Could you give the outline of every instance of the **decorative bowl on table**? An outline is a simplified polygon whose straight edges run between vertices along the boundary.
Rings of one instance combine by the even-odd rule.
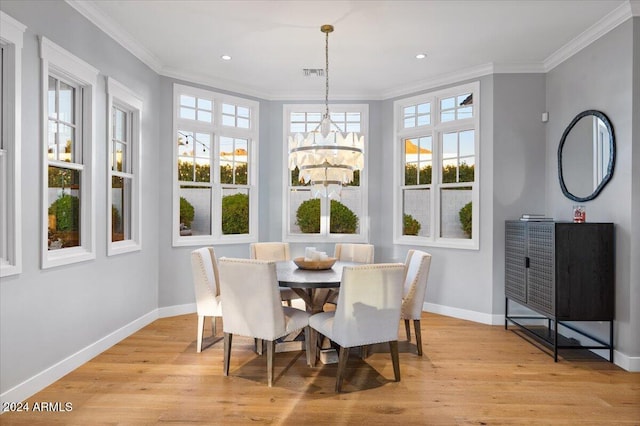
[[[330,257],[326,259],[320,260],[307,260],[303,257],[298,257],[293,259],[293,261],[300,269],[311,270],[324,270],[331,269],[336,262],[337,258]]]

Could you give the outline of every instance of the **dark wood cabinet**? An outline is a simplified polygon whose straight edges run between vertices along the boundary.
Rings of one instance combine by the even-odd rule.
[[[557,350],[573,348],[608,349],[612,361],[613,343],[614,295],[614,227],[613,223],[579,223],[517,220],[505,222],[505,328],[509,320],[553,347],[555,360],[557,360]],[[577,330],[568,323],[574,321],[608,321],[610,334],[608,343]],[[562,344],[563,336],[558,334],[558,326],[564,326],[586,337],[597,344],[590,345]],[[538,313],[539,317],[509,315],[509,300],[514,301]],[[522,319],[543,318],[548,320],[546,330],[528,327]]]

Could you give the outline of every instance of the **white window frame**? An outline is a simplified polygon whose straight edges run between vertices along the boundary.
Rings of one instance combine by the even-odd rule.
[[[141,232],[141,151],[142,139],[141,124],[143,105],[143,101],[129,89],[113,78],[107,77],[106,81],[107,89],[107,138],[108,144],[107,167],[108,172],[107,181],[107,255],[111,256],[141,250],[142,239]],[[125,177],[131,180],[130,210],[122,212],[123,216],[127,216],[130,229],[130,238],[120,241],[112,241],[112,178],[115,176]],[[113,150],[113,109],[114,105],[126,112],[127,116],[127,134],[129,138],[124,162],[129,165],[129,171],[119,172],[113,170],[111,160],[115,154]]]
[[[259,194],[258,175],[259,127],[259,103],[250,99],[242,98],[175,83],[173,93],[173,131],[171,137],[173,148],[173,182],[172,217],[172,246],[200,246],[210,244],[233,244],[254,242],[258,240]],[[178,148],[176,142],[176,135],[182,127],[212,135],[211,144],[211,203],[212,207],[211,216],[211,235],[201,235],[181,236],[179,229],[180,182],[178,180]],[[248,158],[249,170],[247,185],[240,185],[249,191],[249,233],[228,235],[222,234],[221,226],[222,222],[220,209],[222,200],[223,188],[231,184],[220,184],[219,152],[220,136],[247,139],[249,144],[249,154]],[[180,95],[185,95],[213,100],[213,110],[212,123],[179,118],[180,104]],[[222,103],[246,107],[250,109],[250,124],[248,129],[222,125]]]
[[[394,106],[394,223],[393,231],[394,243],[418,246],[427,246],[475,250],[479,249],[479,226],[480,156],[480,85],[478,81],[395,101]],[[470,129],[474,130],[474,148],[475,152],[474,181],[456,184],[458,186],[472,186],[472,234],[470,239],[464,238],[446,238],[440,237],[440,219],[441,213],[440,192],[443,186],[441,179],[442,156],[441,149],[442,134],[450,132]],[[433,140],[432,169],[432,180],[430,194],[430,236],[426,237],[403,235],[403,224],[404,146],[403,141],[408,138],[431,135]],[[450,97],[457,96],[465,93],[473,93],[473,118],[461,119],[445,122],[440,122],[440,100]],[[413,105],[417,105],[426,102],[431,102],[431,124],[409,128],[404,128],[403,117],[403,108]]]
[[[42,133],[42,200],[41,245],[42,257],[41,261],[43,269],[95,259],[95,195],[93,173],[93,166],[95,162],[95,152],[92,145],[95,140],[95,88],[97,84],[98,70],[48,39],[40,35],[42,124]],[[61,163],[48,159],[47,147],[48,129],[48,81],[49,75],[66,78],[82,88],[82,104],[75,107],[81,108],[81,134],[77,138],[77,148],[82,150],[82,163],[71,163],[71,168],[81,172],[80,205],[80,246],[49,251],[47,242],[48,228],[48,166],[59,164],[69,167],[69,163]]]
[[[23,36],[27,27],[0,10],[0,43],[2,47],[2,94],[1,98],[2,106],[2,143],[0,147],[0,159],[7,176],[0,176],[0,206],[6,218],[0,225],[2,252],[0,256],[0,278],[22,273],[21,174],[21,104],[22,74],[22,56]]]
[[[320,233],[316,234],[292,233],[289,229],[289,222],[291,215],[291,203],[290,196],[291,192],[289,163],[288,156],[288,138],[290,134],[290,115],[295,112],[316,113],[324,114],[325,110],[325,104],[284,104],[283,109],[283,134],[284,138],[283,145],[283,200],[285,200],[282,216],[282,241],[289,242],[332,243],[341,242],[368,243],[370,227],[368,209],[368,164],[369,128],[369,104],[341,104],[329,105],[329,113],[347,113],[356,112],[361,114],[361,130],[359,134],[364,137],[364,168],[360,172],[360,187],[343,186],[342,192],[349,191],[361,191],[361,204],[358,216],[359,222],[359,233],[353,234],[331,234],[329,229],[328,212],[328,204],[321,203],[321,224]]]

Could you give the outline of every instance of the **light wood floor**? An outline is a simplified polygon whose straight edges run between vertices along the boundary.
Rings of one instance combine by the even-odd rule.
[[[273,389],[266,386],[266,357],[254,355],[252,339],[234,338],[230,376],[222,375],[222,342],[217,342],[198,355],[195,350],[196,314],[157,320],[29,399],[30,406],[37,402],[70,402],[73,411],[55,412],[4,413],[0,418],[1,425],[193,424],[348,425],[389,425],[393,424],[440,425],[552,424],[611,425],[640,425],[640,373],[629,373],[606,361],[577,351],[561,352],[562,358],[558,363],[514,332],[499,326],[488,326],[432,314],[423,314],[424,357],[419,357],[404,339],[404,331],[401,327],[400,357],[402,380],[395,383],[389,353],[375,347],[365,362],[352,351],[343,394],[334,394],[336,365],[306,367],[304,353],[276,353],[276,379]]]

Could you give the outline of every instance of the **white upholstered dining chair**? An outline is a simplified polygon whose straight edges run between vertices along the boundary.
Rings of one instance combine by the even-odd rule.
[[[310,367],[315,357],[311,344],[312,337],[308,322],[310,314],[302,310],[282,305],[279,295],[275,264],[274,262],[251,259],[242,259],[220,258],[219,263],[219,270],[221,294],[224,300],[223,313],[224,348],[224,375],[228,376],[229,372],[232,340],[234,334],[261,340],[267,342],[267,365],[268,385],[272,387],[274,375],[274,362],[275,340],[304,328],[307,363]]]
[[[391,264],[378,264],[344,267],[339,295],[335,311],[323,312],[311,316],[309,323],[312,328],[328,338],[339,346],[339,357],[335,391],[341,392],[349,352],[349,348],[387,342],[389,343],[395,379],[400,380],[398,344],[398,328],[402,298],[402,289],[405,267],[400,262]]]
[[[410,320],[413,320],[418,355],[422,356],[423,353],[422,348],[421,325],[420,321],[426,290],[431,260],[431,254],[418,250],[409,250],[405,262],[406,274],[403,287],[403,296],[401,313],[401,317],[404,321],[407,340],[411,342]]]
[[[250,244],[250,259],[253,259],[269,261],[287,261],[291,259],[289,243],[277,242],[262,242],[258,243],[254,243]],[[291,300],[299,298],[299,296],[290,288],[281,287],[279,288],[281,300],[286,302],[288,306],[291,306]]]
[[[213,247],[204,247],[191,252],[191,258],[192,272],[194,284],[198,321],[197,338],[197,352],[201,352],[204,335],[205,317],[211,317],[212,335],[215,337],[217,333],[216,321],[217,317],[222,317],[220,292],[217,263],[215,253]]]
[[[361,244],[339,243],[335,244],[334,253],[334,257],[342,261],[346,261],[370,264],[374,262],[374,245],[370,244]]]

